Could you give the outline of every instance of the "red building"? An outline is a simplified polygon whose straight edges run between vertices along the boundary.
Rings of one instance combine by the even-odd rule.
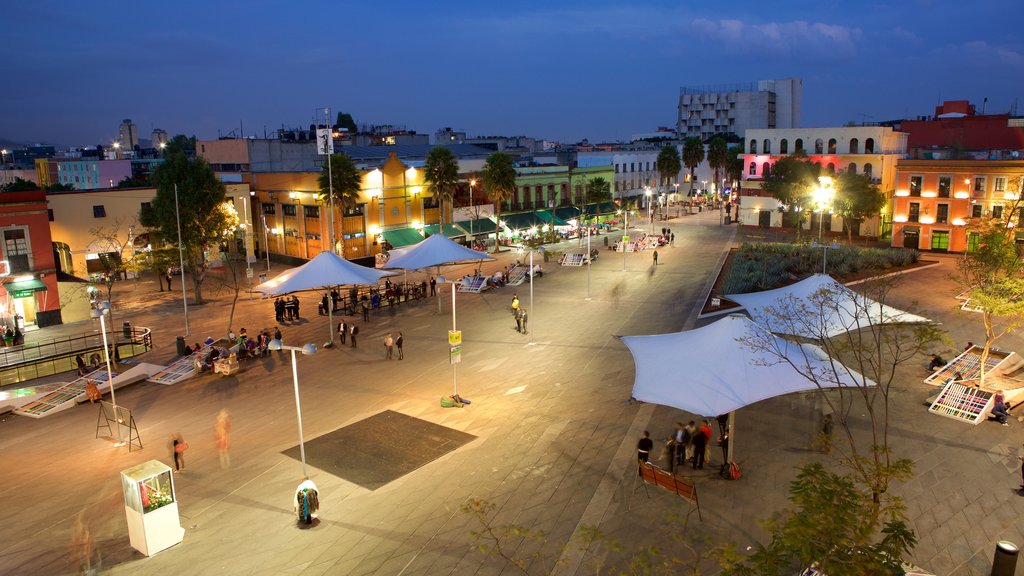
[[[967,101],[946,101],[935,109],[935,117],[900,121],[896,129],[909,134],[907,149],[912,158],[923,159],[1024,159],[1024,119],[1014,118],[1007,114],[995,114],[977,115],[974,106]]]
[[[42,327],[61,323],[61,310],[50,230],[46,195],[44,191],[0,193],[0,249],[3,261],[0,266],[0,321],[6,326],[13,327],[15,322]]]

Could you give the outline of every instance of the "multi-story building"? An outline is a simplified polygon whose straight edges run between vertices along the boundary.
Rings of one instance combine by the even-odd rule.
[[[614,179],[614,172],[611,163],[571,167],[567,165],[555,165],[522,167],[518,168],[516,182],[517,192],[509,199],[505,211],[537,210],[569,205],[581,206],[586,203],[587,186],[592,179],[601,178],[609,184],[609,192],[612,192],[612,183]]]
[[[782,226],[782,218],[779,202],[762,191],[761,184],[779,158],[799,153],[821,165],[823,174],[844,171],[868,175],[879,188],[891,198],[895,185],[895,165],[906,154],[907,134],[895,131],[888,126],[848,126],[831,128],[780,129],[752,129],[745,132],[746,152],[743,156],[744,171],[741,186],[742,201],[737,216],[741,224],[764,226]],[[829,212],[815,213],[805,224],[809,227],[840,233],[844,229],[842,218],[833,218]],[[868,218],[860,224],[854,223],[853,235],[876,237],[882,233],[883,218]],[[891,212],[884,209],[883,214]]]
[[[908,151],[912,158],[925,159],[967,159],[1012,160],[1024,158],[1024,118],[1013,117],[1009,114],[977,114],[975,106],[966,101],[947,101],[935,108],[935,116],[904,120],[894,123],[896,129],[909,134]]]
[[[645,198],[646,189],[655,189],[660,181],[660,175],[657,171],[656,163],[662,147],[646,142],[619,146],[613,151],[577,152],[577,161],[579,166],[595,166],[612,165],[613,184],[611,191],[615,198]],[[679,188],[674,187],[667,192],[675,193]],[[687,189],[683,188],[684,195]]]
[[[113,188],[122,180],[133,176],[132,164],[136,160],[107,160],[80,158],[45,158],[36,160],[36,173],[37,181],[44,187],[56,184],[71,186],[78,190],[86,190],[106,188]]]
[[[13,327],[17,321],[19,325],[43,327],[62,323],[61,300],[58,291],[57,278],[48,217],[46,192],[41,191],[7,192],[0,195],[0,229],[2,257],[3,262],[0,266],[0,287],[0,324]]]
[[[705,142],[715,134],[731,133],[741,135],[747,130],[758,128],[799,128],[802,93],[802,81],[799,77],[779,80],[764,80],[748,84],[687,87],[681,87],[678,108],[677,133],[680,138],[697,137]]]
[[[36,159],[43,158],[53,158],[56,154],[55,146],[50,145],[38,145],[15,149],[11,152],[13,159],[13,165],[18,168],[26,169],[30,169],[34,168]]]
[[[151,147],[158,150],[162,148],[162,145],[167,144],[170,140],[169,134],[164,130],[158,128],[154,128],[151,134]]]
[[[137,130],[136,126],[131,119],[124,119],[119,127],[119,135],[118,142],[121,148],[128,150],[133,150],[138,146],[139,142]]]
[[[987,217],[1001,219],[1011,216],[1005,212],[1011,210],[1020,197],[1024,183],[1024,160],[900,160],[896,166],[896,188],[894,206],[892,245],[939,252],[960,252],[972,250],[978,236],[970,228],[971,221]],[[1019,244],[1024,238],[1018,237]]]

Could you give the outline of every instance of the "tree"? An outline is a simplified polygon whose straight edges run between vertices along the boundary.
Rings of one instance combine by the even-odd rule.
[[[762,182],[762,189],[780,202],[785,210],[784,224],[796,227],[798,241],[800,236],[804,216],[812,209],[812,192],[818,184],[817,178],[820,173],[820,165],[806,159],[795,156],[786,156],[776,161],[770,173]]]
[[[861,223],[865,218],[879,213],[886,203],[886,195],[871,181],[871,177],[865,174],[857,174],[849,172],[842,172],[837,175],[835,188],[836,192],[832,203],[834,212],[840,215],[843,219],[843,225],[848,234],[849,243],[853,243],[853,223]]]
[[[179,133],[169,140],[163,150],[164,158],[174,154],[179,153],[183,154],[187,157],[192,157],[196,155],[196,147],[197,139],[194,135],[190,137]]]
[[[144,252],[138,253],[136,257],[137,262],[137,266],[140,271],[144,270],[153,272],[157,279],[157,284],[160,292],[164,291],[163,286],[163,282],[164,274],[168,272],[171,268],[177,265],[179,256],[176,247],[165,246],[158,248],[154,247]]]
[[[662,184],[669,185],[673,180],[677,178],[681,168],[681,162],[678,150],[674,145],[666,145],[661,150],[656,160],[656,169],[659,173]]]
[[[139,263],[131,243],[131,225],[128,231],[124,231],[124,222],[119,219],[115,219],[110,226],[102,226],[90,229],[89,234],[93,238],[90,248],[98,254],[98,260],[104,272],[92,275],[92,281],[103,285],[105,289],[105,301],[113,302],[113,287],[116,282],[126,279],[128,274],[139,270]]]
[[[185,268],[191,274],[195,292],[194,299],[196,304],[202,304],[202,285],[209,267],[207,250],[216,245],[233,226],[225,196],[225,186],[216,176],[208,164],[202,158],[189,158],[184,154],[175,152],[166,157],[164,162],[155,168],[151,178],[158,192],[151,204],[140,212],[140,222],[151,230],[163,243],[177,244],[180,217],[181,248],[184,254]],[[177,186],[177,210],[175,190]]]
[[[602,177],[595,177],[587,182],[586,187],[586,199],[587,203],[597,203],[611,200],[610,183]]]
[[[729,161],[729,149],[726,140],[721,135],[717,135],[709,141],[707,157],[708,162],[713,171],[713,175],[716,188],[722,185],[722,181],[719,176],[724,172]]]
[[[75,187],[69,184],[56,183],[52,183],[44,188],[47,192],[62,191],[70,191],[75,190]]]
[[[724,168],[726,177],[734,182],[738,183],[742,180],[743,172],[745,167],[742,155],[744,152],[744,143],[741,141],[738,146],[735,146],[728,150],[728,157]]]
[[[16,177],[14,181],[0,186],[0,191],[5,192],[32,191],[37,191],[42,188],[34,182],[17,177]]]
[[[147,178],[126,177],[117,183],[116,187],[120,189],[123,188],[135,188],[148,187],[150,184]]]
[[[235,207],[232,203],[227,202],[223,205],[228,218],[230,227],[225,230],[219,254],[226,273],[221,279],[221,285],[232,294],[232,301],[227,326],[227,333],[232,333],[233,319],[242,285],[240,278],[240,272],[246,266],[244,232],[240,225],[240,220]]]
[[[442,146],[435,146],[428,154],[424,167],[424,179],[427,184],[428,191],[435,197],[442,201],[440,222],[444,223],[445,207],[446,203],[454,221],[454,208],[452,202],[458,181],[458,161],[450,149]]]
[[[335,153],[324,161],[319,178],[319,202],[329,210],[332,188],[334,202],[341,207],[343,215],[347,211],[355,208],[358,203],[361,186],[361,173],[351,158],[343,153]],[[344,217],[340,224],[341,237],[344,238]],[[334,214],[330,214],[330,221],[333,222]],[[331,246],[332,252],[337,247]],[[331,164],[328,170],[328,160]]]
[[[339,112],[336,119],[336,126],[346,129],[350,135],[358,132],[357,126],[351,114]]]
[[[491,201],[495,204],[495,213],[497,225],[495,233],[495,252],[499,251],[500,216],[502,205],[516,192],[516,170],[511,157],[501,152],[494,152],[487,159],[481,177],[483,187]]]
[[[688,137],[683,141],[682,163],[689,169],[691,184],[690,190],[692,194],[695,183],[695,170],[703,161],[705,157],[704,147],[702,141],[697,137]]]

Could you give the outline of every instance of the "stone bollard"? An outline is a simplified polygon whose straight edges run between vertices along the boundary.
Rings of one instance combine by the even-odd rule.
[[[991,576],[1014,576],[1019,549],[1016,545],[1008,541],[1003,540],[997,543],[992,565]]]

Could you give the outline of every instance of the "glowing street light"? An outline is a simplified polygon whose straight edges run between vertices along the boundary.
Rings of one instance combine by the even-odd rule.
[[[116,447],[124,446],[125,442],[122,440],[121,429],[121,419],[118,413],[111,364],[111,360],[110,349],[108,344],[107,333],[105,325],[105,318],[111,314],[111,306],[109,301],[101,301],[97,305],[90,313],[92,317],[99,318],[101,325],[101,331],[105,354],[105,361],[107,372],[107,381],[111,396],[111,401],[115,418],[116,435],[117,441],[114,445]]]
[[[835,193],[834,182],[831,176],[818,176],[819,184],[814,190],[812,196],[819,214],[819,230],[818,241],[820,244],[822,233],[823,214],[826,208],[830,206]]]

